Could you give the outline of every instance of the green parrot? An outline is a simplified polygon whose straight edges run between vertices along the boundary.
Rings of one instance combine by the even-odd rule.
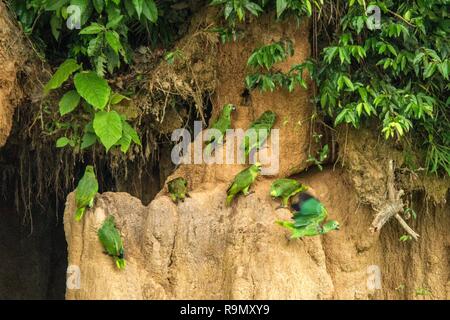
[[[187,180],[181,177],[178,177],[168,182],[168,189],[170,197],[174,203],[178,203],[178,200],[184,201],[186,197],[190,197],[187,186],[188,185]]]
[[[316,223],[312,223],[306,226],[302,227],[294,227],[294,223],[286,221],[277,221],[277,225],[278,224],[292,231],[291,239],[294,239],[303,237],[321,235],[325,234],[333,230],[339,230],[340,226],[338,222],[334,220],[327,221],[323,226]]]
[[[282,178],[276,180],[272,183],[270,191],[270,195],[275,198],[281,198],[281,204],[277,209],[283,208],[287,208],[289,199],[293,196],[300,192],[306,191],[308,187],[304,185],[293,179]]]
[[[223,108],[220,115],[216,121],[212,124],[211,129],[215,129],[221,132],[221,136],[219,137],[212,136],[209,141],[206,142],[206,146],[205,150],[207,150],[206,154],[210,154],[210,151],[213,145],[218,145],[223,143],[225,133],[227,129],[231,129],[231,113],[237,108],[232,104],[226,104]]]
[[[100,241],[105,249],[105,253],[114,258],[116,265],[119,269],[125,269],[126,263],[124,257],[124,250],[122,240],[120,234],[115,225],[114,216],[108,216],[103,223],[102,227],[98,231],[98,236]]]
[[[83,176],[79,182],[75,192],[76,207],[77,207],[75,214],[75,220],[80,221],[84,214],[86,208],[88,205],[91,209],[93,206],[94,198],[98,191],[98,182],[95,175],[93,166],[88,165]]]
[[[276,119],[276,114],[271,111],[265,111],[259,118],[252,123],[249,129],[246,134],[240,148],[244,153],[246,160],[250,154],[252,150],[257,150],[261,147],[268,137]]]
[[[292,231],[293,232],[291,238],[297,238],[305,236],[312,236],[320,234],[324,234],[332,230],[339,230],[339,223],[333,220],[331,220],[322,225],[327,217],[327,210],[319,200],[306,192],[302,192],[294,196],[291,204],[291,208],[294,212],[292,218],[294,222],[286,221],[277,221],[278,224]]]
[[[249,189],[252,184],[255,180],[259,174],[261,170],[261,164],[257,162],[242,171],[236,175],[233,182],[227,190],[227,194],[226,205],[229,206],[233,200],[234,196],[241,192],[245,195],[250,194]]]

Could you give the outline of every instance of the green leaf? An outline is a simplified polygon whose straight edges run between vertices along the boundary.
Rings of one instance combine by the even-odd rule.
[[[125,121],[123,121],[123,131],[124,135],[129,135],[132,141],[138,145],[141,146],[141,141],[137,133],[132,126]]]
[[[97,136],[98,136],[101,142],[105,147],[107,151],[121,139],[123,127],[122,123],[122,119],[118,113],[114,111],[107,112],[103,111],[98,111],[95,115],[93,123],[93,127]]]
[[[97,135],[95,133],[89,132],[85,132],[85,133],[82,138],[82,142],[80,147],[81,149],[85,149],[91,146],[96,143],[97,139]]]
[[[276,7],[277,17],[279,18],[285,10],[288,4],[286,0],[277,0],[276,3]]]
[[[118,27],[120,23],[123,19],[124,17],[123,15],[119,15],[108,22],[106,26],[107,29],[114,29]]]
[[[105,35],[106,37],[106,39],[109,45],[114,51],[116,54],[122,49],[122,45],[120,41],[120,37],[118,33],[114,31],[107,31]]]
[[[104,5],[104,0],[94,0],[93,1],[92,0],[94,7],[98,14],[99,12],[99,14],[103,11]]]
[[[59,111],[62,117],[63,116],[71,112],[77,107],[80,101],[80,97],[79,94],[74,90],[70,90],[72,91],[67,92],[61,99],[59,103]]]
[[[120,139],[118,142],[118,143],[120,146],[120,150],[124,153],[126,153],[128,150],[131,144],[131,137],[129,135],[125,135],[125,133]]]
[[[102,32],[106,29],[105,28],[103,25],[96,23],[92,23],[91,25],[82,29],[79,33],[81,35],[88,35],[97,34]]]
[[[110,104],[113,105],[117,104],[124,100],[124,99],[129,100],[131,99],[127,97],[118,93],[112,93],[110,100]]]
[[[62,19],[58,16],[53,14],[50,20],[50,23],[52,34],[57,41],[59,38],[61,28],[62,24]]]
[[[106,80],[98,76],[95,72],[90,71],[88,72],[81,72],[75,75],[74,80],[75,87],[80,96],[82,97],[90,104],[96,109],[101,110],[107,105],[111,93],[111,89]]]
[[[158,10],[156,5],[154,1],[152,0],[144,0],[143,5],[143,11],[142,11],[145,17],[150,21],[154,23],[156,23],[156,22],[158,18]]]
[[[69,0],[56,0],[58,1],[53,1],[53,3],[45,4],[44,8],[45,8],[46,11],[54,11],[58,10],[63,6],[69,2]]]
[[[44,91],[45,96],[51,90],[59,88],[66,81],[67,81],[71,74],[80,69],[82,67],[73,59],[68,59],[63,63],[62,63],[58,69],[46,85],[45,84]]]
[[[56,145],[57,148],[62,148],[66,146],[70,143],[70,139],[69,139],[66,137],[61,137],[57,140]]]
[[[138,18],[140,18],[143,8],[143,4],[144,0],[132,0],[134,7],[138,16]]]

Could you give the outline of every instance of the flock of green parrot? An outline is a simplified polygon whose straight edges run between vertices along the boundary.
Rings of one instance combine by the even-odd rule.
[[[289,208],[289,201],[292,197],[290,208],[293,213],[292,221],[276,221],[279,225],[288,229],[292,232],[291,238],[298,238],[323,234],[333,230],[339,230],[339,224],[336,220],[325,221],[327,217],[327,211],[320,201],[307,192],[308,187],[293,179],[282,178],[274,181],[270,189],[270,196],[282,199],[279,208]],[[98,231],[98,237],[105,250],[105,253],[112,257],[119,269],[125,269],[125,264],[123,243],[119,232],[116,227],[113,216],[108,216]],[[80,222],[87,207],[93,207],[94,199],[98,191],[98,184],[93,166],[86,166],[85,172],[78,184],[75,194],[76,205],[75,220]],[[271,111],[266,111],[255,121],[250,126],[255,137],[245,137],[241,149],[247,158],[252,152],[259,149],[268,137],[276,119],[276,114]],[[226,206],[230,206],[234,198],[240,193],[247,195],[251,194],[250,188],[261,172],[261,164],[256,162],[237,174],[227,190]],[[223,143],[226,130],[231,128],[231,114],[236,108],[231,104],[225,104],[219,117],[211,127],[220,131],[222,137],[213,137],[205,143],[210,153],[212,146]],[[178,177],[168,182],[168,189],[170,197],[173,202],[184,201],[186,197],[189,197],[187,180],[182,177]]]
[[[281,205],[277,208],[289,208],[289,201],[292,197],[290,208],[293,214],[292,221],[284,221],[280,220],[275,223],[286,228],[292,232],[291,238],[299,238],[307,236],[314,236],[328,233],[333,230],[339,230],[339,223],[334,220],[325,222],[328,214],[326,209],[320,201],[306,191],[308,187],[293,179],[282,178],[274,181],[271,186],[270,191],[270,195],[274,198],[281,198]],[[250,136],[246,136],[241,146],[246,158],[250,155],[252,151],[257,150],[261,147],[269,135],[276,119],[276,114],[272,111],[266,111],[255,121],[250,126]],[[235,196],[241,193],[245,195],[249,195],[251,186],[259,175],[261,171],[261,164],[257,162],[237,174],[227,190],[226,205],[230,206]],[[225,104],[219,117],[210,127],[219,130],[221,134],[220,138],[214,137],[205,143],[209,153],[213,144],[222,144],[226,130],[231,128],[231,114],[235,107],[230,104]],[[171,198],[176,204],[179,200],[183,201],[188,194],[188,184],[185,178],[179,177],[168,182],[168,190]]]

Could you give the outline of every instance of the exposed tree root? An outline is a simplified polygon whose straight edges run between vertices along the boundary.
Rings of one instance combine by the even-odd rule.
[[[409,235],[417,241],[420,235],[414,231],[403,219],[399,214],[399,212],[402,212],[404,208],[404,204],[401,198],[405,192],[402,190],[396,190],[395,186],[394,175],[394,167],[393,160],[389,160],[388,177],[387,186],[388,194],[388,198],[386,203],[380,205],[376,208],[377,214],[374,219],[370,228],[370,232],[379,232],[384,225],[391,217],[395,217],[400,224]]]

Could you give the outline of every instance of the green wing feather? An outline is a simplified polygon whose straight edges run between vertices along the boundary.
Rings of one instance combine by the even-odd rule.
[[[317,199],[312,197],[302,203],[300,207],[300,211],[294,213],[293,218],[295,227],[300,227],[308,225],[312,223],[316,223],[318,224],[324,221],[327,216],[327,212],[324,206]]]

